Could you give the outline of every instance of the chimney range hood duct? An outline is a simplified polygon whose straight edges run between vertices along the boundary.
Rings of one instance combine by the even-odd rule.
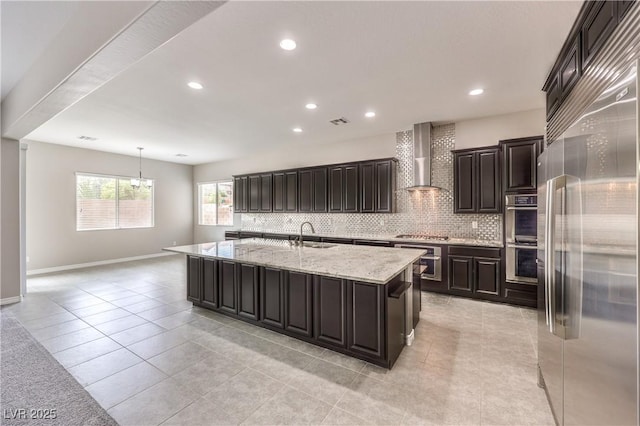
[[[404,189],[408,190],[439,190],[444,189],[431,184],[431,138],[432,126],[430,122],[414,124],[413,133],[414,155],[414,181],[413,185]]]

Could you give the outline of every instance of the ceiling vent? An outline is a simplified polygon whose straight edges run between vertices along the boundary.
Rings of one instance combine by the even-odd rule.
[[[338,126],[339,125],[343,125],[349,123],[349,120],[344,117],[340,117],[340,118],[329,121],[334,125]]]
[[[84,141],[96,141],[97,139],[98,138],[83,135],[81,137],[80,135],[77,139]]]
[[[174,156],[179,157],[185,157],[189,156],[187,154],[179,153]]]

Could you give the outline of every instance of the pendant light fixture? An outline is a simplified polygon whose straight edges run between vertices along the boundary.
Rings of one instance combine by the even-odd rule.
[[[139,177],[137,178],[132,178],[131,181],[131,185],[134,189],[138,189],[143,182],[144,180],[145,182],[144,183],[146,187],[151,188],[154,182],[150,179],[143,179],[142,175],[141,158],[143,147],[136,147],[139,151]]]

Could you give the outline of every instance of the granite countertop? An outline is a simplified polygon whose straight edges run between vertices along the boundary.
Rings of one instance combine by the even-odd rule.
[[[257,238],[206,243],[166,248],[162,250],[197,256],[232,260],[240,262],[301,272],[380,284],[385,284],[417,260],[426,251],[418,249],[407,249],[338,244],[326,244],[329,248],[298,247],[289,245],[288,241],[279,241]]]
[[[303,232],[303,236],[314,236],[332,238],[343,238],[369,240],[378,240],[391,241],[395,243],[420,243],[435,244],[458,245],[502,248],[504,245],[502,241],[496,240],[484,240],[468,238],[450,238],[447,240],[432,240],[401,238],[397,238],[395,234],[380,234],[336,233],[313,233]],[[257,232],[267,234],[278,234],[289,235],[298,234],[298,232],[272,231],[262,231],[246,229],[242,230],[237,229],[229,231],[240,232]]]

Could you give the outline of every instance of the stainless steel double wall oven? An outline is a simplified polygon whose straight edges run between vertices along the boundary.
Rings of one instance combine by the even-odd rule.
[[[505,229],[506,255],[506,282],[537,285],[537,277],[536,259],[537,253],[537,194],[515,194],[506,196]]]

